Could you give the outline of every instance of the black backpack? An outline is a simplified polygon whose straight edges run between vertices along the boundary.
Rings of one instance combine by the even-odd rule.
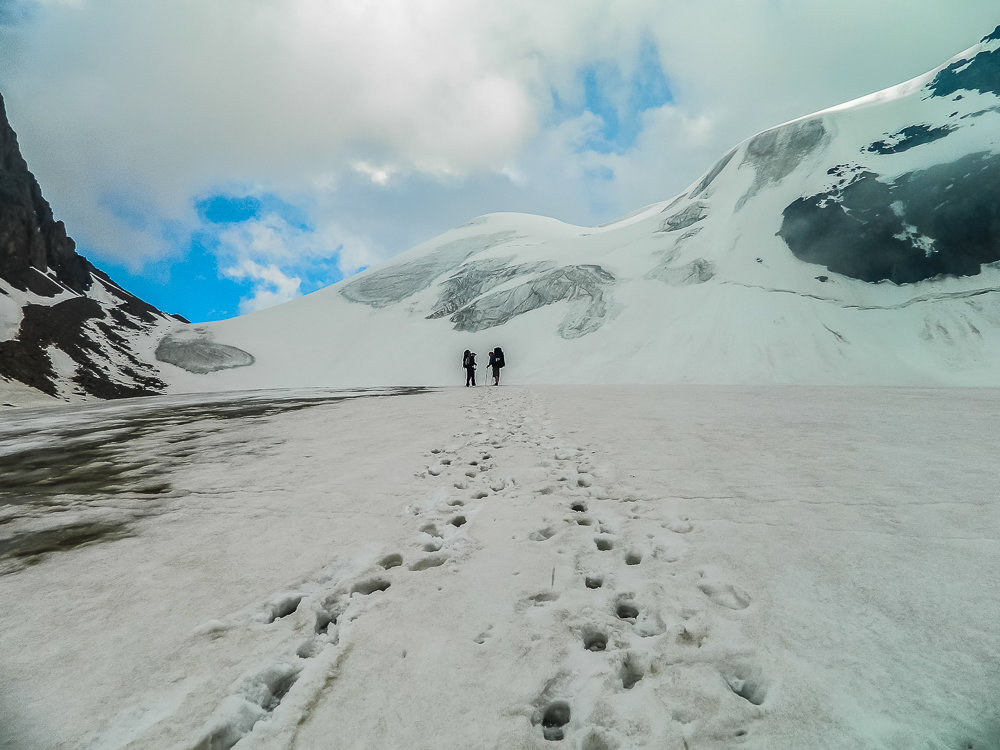
[[[502,368],[505,366],[504,354],[500,351],[495,353],[495,362],[494,362],[497,367]]]
[[[475,354],[471,353],[464,357],[463,362],[463,367],[467,368],[475,366]]]

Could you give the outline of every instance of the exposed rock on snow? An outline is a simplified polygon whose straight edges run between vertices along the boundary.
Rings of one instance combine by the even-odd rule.
[[[36,181],[20,153],[15,133],[8,123],[2,97],[0,95],[0,276],[18,289],[50,297],[62,292],[64,286],[78,293],[86,291],[92,284],[88,263],[75,253],[75,243],[67,235],[63,223],[54,220],[49,204],[43,197]],[[51,267],[58,284],[44,276]]]
[[[707,215],[707,205],[703,203],[694,203],[666,219],[659,231],[668,232],[676,231],[687,228],[698,222],[703,220]]]
[[[152,394],[165,388],[143,347],[151,331],[168,319],[157,310],[122,289],[75,252],[75,243],[67,236],[63,222],[55,221],[35,179],[22,157],[0,98],[0,293],[4,298],[0,310],[0,376],[16,380],[49,395],[70,398],[88,396],[107,398]]]
[[[704,283],[712,279],[715,274],[714,263],[700,257],[680,267],[672,268],[668,266],[661,266],[648,274],[648,278],[655,278],[667,284],[679,286]]]
[[[435,310],[427,317],[431,319],[449,315],[472,302],[483,294],[512,279],[544,271],[552,267],[553,262],[544,262],[529,264],[512,264],[512,257],[467,262],[461,267],[455,273],[440,285],[442,287]]]
[[[936,97],[946,97],[961,91],[988,93],[1000,96],[1000,46],[981,51],[969,58],[958,59],[939,72],[928,85],[928,90]],[[1000,25],[996,30],[982,40],[982,44],[1000,41]]]
[[[175,365],[189,372],[202,374],[227,369],[252,365],[255,360],[253,355],[236,347],[217,343],[211,340],[211,333],[203,328],[197,327],[174,331],[164,336],[156,348],[155,357],[159,361]]]
[[[912,283],[944,274],[971,276],[980,274],[983,265],[1000,260],[1000,154],[985,152],[968,155],[958,160],[907,173],[889,182],[859,166],[846,183],[807,198],[799,198],[785,209],[780,234],[797,258],[826,266],[830,271],[870,282],[888,280],[897,283]]]
[[[341,286],[340,293],[349,300],[380,308],[399,302],[425,289],[442,274],[453,269],[472,255],[511,239],[513,233],[503,232],[449,242],[416,259],[399,262],[364,275]]]
[[[574,304],[557,331],[564,338],[577,338],[599,329],[613,309],[610,298],[615,277],[597,265],[577,265],[563,267],[539,274],[536,278],[508,290],[493,293],[479,299],[450,316],[457,330],[475,332],[502,325],[518,316],[547,305],[568,300]]]
[[[956,129],[955,126],[932,127],[924,124],[908,126],[884,139],[876,142],[867,147],[866,151],[883,155],[901,153],[915,147],[929,143],[945,137]]]
[[[742,165],[753,170],[753,184],[735,204],[735,210],[739,211],[751,199],[758,195],[763,188],[779,183],[794,171],[808,157],[831,140],[821,119],[811,119],[797,122],[767,131],[751,139],[746,143]]]

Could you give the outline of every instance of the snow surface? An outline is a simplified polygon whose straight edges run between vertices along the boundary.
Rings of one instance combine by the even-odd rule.
[[[0,579],[0,748],[285,748],[986,748],[1000,745],[996,656],[1000,648],[1000,515],[996,508],[997,389],[650,386],[511,386],[471,389],[264,392],[151,399],[6,412],[0,427],[0,549],[5,567]],[[89,543],[71,534],[82,527],[109,531]]]

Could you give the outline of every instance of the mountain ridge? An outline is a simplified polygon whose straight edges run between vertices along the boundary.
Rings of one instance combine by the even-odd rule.
[[[56,220],[20,150],[0,95],[0,378],[21,383],[49,396],[68,399],[93,397],[106,398],[159,394],[167,386],[142,345],[154,329],[168,320],[166,315],[120,287],[79,253],[63,222]]]
[[[657,383],[961,385],[1000,385],[1000,208],[992,198],[1000,193],[1000,26],[978,44],[908,82],[771,127],[735,145],[683,192],[599,227],[578,227],[545,217],[510,213],[485,214],[340,283],[276,307],[225,321],[194,325],[149,312],[126,342],[153,378],[147,388],[175,392],[318,386],[437,385],[460,382],[460,352],[502,346],[509,355],[508,378],[525,383]]]

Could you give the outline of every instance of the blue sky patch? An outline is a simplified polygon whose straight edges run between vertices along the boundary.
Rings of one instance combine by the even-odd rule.
[[[202,221],[209,224],[236,224],[260,218],[269,214],[278,215],[291,226],[304,230],[313,229],[304,210],[279,198],[275,194],[266,193],[262,195],[236,195],[224,193],[218,193],[198,199],[195,203],[195,207]]]
[[[191,238],[189,248],[182,259],[172,258],[148,264],[137,272],[122,264],[103,259],[99,265],[123,288],[165,312],[180,315],[193,322],[202,322],[230,318],[239,314],[239,300],[247,294],[249,285],[235,282],[220,275],[215,254],[203,243],[207,236],[200,234]]]
[[[621,153],[634,146],[640,132],[642,113],[673,101],[669,83],[661,68],[656,44],[648,37],[639,48],[634,72],[628,80],[616,63],[604,61],[582,68],[578,73],[578,81],[583,94],[582,101],[574,105],[553,93],[554,110],[558,119],[569,119],[588,111],[601,119],[603,126],[598,135],[588,139],[583,148],[601,153]]]
[[[222,271],[237,261],[223,246],[221,234],[248,222],[256,222],[275,215],[290,228],[308,234],[315,231],[304,210],[271,194],[245,195],[217,193],[199,199],[193,204],[202,225],[195,233],[181,232],[169,224],[155,229],[150,218],[156,214],[133,198],[109,196],[101,201],[114,215],[132,228],[154,232],[166,238],[169,245],[181,251],[177,254],[135,269],[109,258],[100,260],[100,266],[125,289],[167,313],[178,314],[193,322],[206,322],[230,318],[241,314],[240,303],[255,296],[267,283],[250,277],[236,278]],[[329,258],[303,257],[301,262],[277,262],[283,273],[301,280],[300,290],[303,294],[318,290],[343,278],[336,261],[339,248],[330,248]],[[266,267],[271,259],[256,256],[249,250],[244,257]]]

